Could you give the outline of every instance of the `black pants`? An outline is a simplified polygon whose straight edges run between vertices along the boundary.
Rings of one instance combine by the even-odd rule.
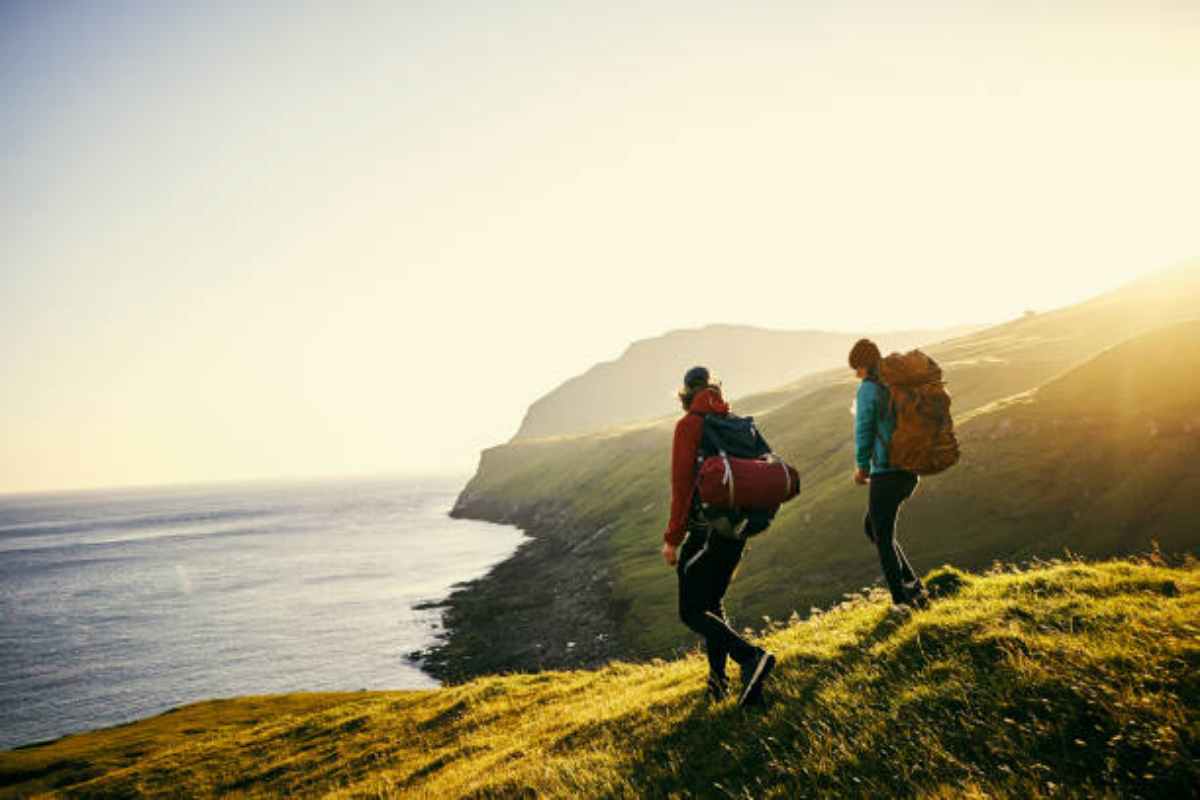
[[[737,634],[728,624],[723,607],[723,598],[745,547],[745,540],[734,540],[693,528],[679,551],[677,569],[679,588],[679,614],[684,624],[704,638],[711,672],[724,676],[727,656],[741,664],[749,662],[758,650]]]
[[[877,547],[884,576],[896,604],[904,603],[921,591],[921,584],[896,539],[896,526],[900,505],[912,495],[918,483],[918,477],[913,473],[902,470],[871,475],[869,487],[869,506],[864,521],[865,534]]]

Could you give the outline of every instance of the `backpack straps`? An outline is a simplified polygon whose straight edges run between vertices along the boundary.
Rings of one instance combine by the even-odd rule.
[[[757,439],[761,444],[765,451],[765,455],[769,455],[774,456],[773,449],[761,433],[757,426],[752,423],[752,428]]]
[[[702,422],[702,445],[707,445],[715,455],[720,455],[724,457],[726,453],[725,448],[719,436],[713,427],[707,424],[707,415],[702,415],[704,418]]]
[[[895,411],[893,390],[878,378],[868,376],[865,380],[875,384],[880,390],[886,394],[888,399],[886,404],[880,403],[877,407],[877,420],[887,418],[894,416]]]
[[[699,491],[700,477],[700,468],[706,458],[705,449],[711,441],[716,440],[716,434],[704,423],[708,415],[697,412],[687,412],[701,418],[702,432],[700,445],[697,449],[695,463],[693,468],[695,473],[692,490],[692,505],[694,510],[699,510],[700,506]],[[722,451],[718,440],[714,454]]]

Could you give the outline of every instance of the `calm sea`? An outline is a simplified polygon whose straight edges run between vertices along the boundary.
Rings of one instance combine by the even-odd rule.
[[[447,517],[461,482],[374,479],[0,496],[0,749],[135,719],[200,699],[278,692],[418,688],[438,685],[405,656],[434,642],[440,630],[440,611],[413,608],[446,597],[454,583],[479,576],[512,553],[525,536],[514,528]]]

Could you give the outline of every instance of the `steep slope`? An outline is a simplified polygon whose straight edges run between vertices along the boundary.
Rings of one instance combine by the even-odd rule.
[[[700,699],[707,665],[697,653],[669,663],[612,665],[600,671],[490,677],[442,690],[244,699],[197,704],[145,721],[0,754],[0,796],[111,797],[574,797],[1188,797],[1200,783],[1200,574],[1194,564],[1180,568],[1129,562],[1090,564],[1068,562],[971,576],[943,568],[929,578],[939,596],[930,610],[907,616],[890,614],[883,592],[852,597],[828,612],[774,630],[763,642],[780,656],[763,709],[738,709],[731,700],[713,706]]]
[[[1156,540],[1165,551],[1177,552],[1200,546],[1200,529],[1191,505],[1200,490],[1200,320],[1170,325],[1116,346],[1032,392],[980,409],[964,425],[964,443],[973,452],[970,461],[938,482],[936,499],[917,520],[933,530],[945,530],[957,518],[957,531],[972,542],[990,543],[1004,555],[1071,550],[1092,555],[1128,553]],[[1012,526],[1046,532],[1024,544],[1009,533]]]
[[[677,405],[673,395],[684,369],[701,362],[740,394],[757,393],[818,370],[840,365],[858,334],[812,331],[781,331],[731,325],[713,325],[698,329],[673,331],[661,337],[635,342],[616,360],[598,364],[532,403],[515,438],[522,439],[590,432],[620,424],[650,419],[673,413]],[[947,339],[978,329],[965,327],[942,330],[911,331],[876,334],[900,347],[909,348]]]
[[[668,506],[667,465],[672,422],[665,421],[595,435],[513,443],[484,451],[478,472],[460,497],[455,514],[520,524],[535,538],[516,557],[454,597],[447,614],[451,637],[429,666],[450,678],[491,670],[598,663],[614,655],[659,656],[692,640],[676,619],[674,577],[657,555]],[[964,447],[964,462],[946,475],[928,479],[905,511],[901,537],[918,568],[943,559],[969,568],[1032,552],[1054,552],[1066,545],[1090,552],[1118,552],[1147,547],[1152,537],[1181,550],[1200,544],[1200,530],[1185,521],[1195,469],[1184,469],[1168,449],[1196,447],[1195,426],[1176,440],[1163,436],[1146,443],[1144,477],[1172,531],[1152,530],[1151,522],[1090,535],[1087,494],[1064,507],[1062,498],[1043,492],[1045,476],[1057,470],[1072,480],[1088,476],[1076,489],[1110,481],[1102,467],[1090,472],[1079,467],[1081,452],[1097,452],[1095,444],[1039,433],[1005,440],[1001,401],[1035,390],[1124,341],[1197,315],[1200,308],[1200,263],[1152,277],[1077,306],[1018,320],[929,348],[948,374]],[[742,624],[756,624],[764,614],[779,618],[826,602],[878,578],[878,564],[860,529],[866,491],[850,484],[853,376],[841,369],[807,377],[771,392],[739,400],[734,410],[754,415],[776,449],[803,472],[805,487],[802,497],[786,506],[770,532],[755,541],[730,594],[730,609]],[[1047,386],[1047,398],[1129,368],[1133,357],[1089,368],[1080,379]],[[1180,342],[1194,341],[1194,328],[1183,327],[1169,340],[1152,337],[1136,347],[1176,352]],[[1200,385],[1183,369],[1176,390],[1187,403],[1200,403]],[[1063,394],[1057,414],[1071,415],[1071,398]],[[1095,433],[1104,443],[1115,429],[1099,425]],[[501,641],[491,641],[489,630],[510,631]],[[1062,528],[1066,507],[1073,523]]]

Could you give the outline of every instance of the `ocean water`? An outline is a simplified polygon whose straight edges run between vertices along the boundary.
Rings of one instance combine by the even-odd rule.
[[[441,611],[413,607],[445,598],[454,583],[479,576],[512,553],[525,536],[514,528],[447,517],[461,482],[372,479],[0,496],[0,749],[136,719],[201,699],[281,692],[421,688],[438,685],[406,656],[433,643],[440,631]]]

